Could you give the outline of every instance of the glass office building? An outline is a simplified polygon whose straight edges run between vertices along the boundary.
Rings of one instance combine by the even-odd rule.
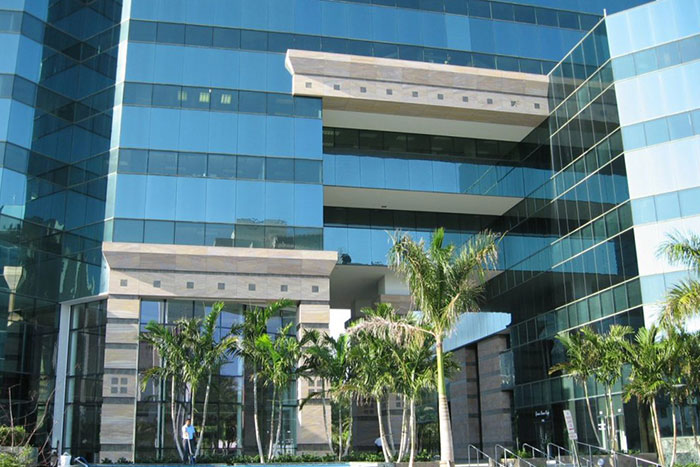
[[[15,417],[43,418],[34,408],[48,406],[44,430],[54,445],[91,459],[150,458],[174,454],[163,387],[138,388],[138,372],[155,363],[152,351],[138,341],[141,329],[150,319],[169,324],[179,317],[204,315],[216,299],[228,303],[218,327],[225,333],[248,306],[287,296],[298,304],[271,322],[271,332],[293,320],[299,329],[327,329],[332,308],[359,308],[383,300],[407,307],[407,291],[386,268],[387,232],[399,229],[421,239],[441,225],[456,245],[484,227],[504,233],[498,274],[489,282],[485,309],[512,314],[509,342],[515,373],[512,395],[513,432],[496,442],[563,442],[562,408],[573,408],[587,440],[581,394],[568,378],[547,376],[547,369],[564,356],[552,337],[558,332],[590,323],[601,331],[614,322],[640,327],[654,319],[652,305],[666,285],[684,274],[660,263],[652,252],[667,230],[695,229],[700,93],[692,84],[700,56],[700,2],[691,0],[602,0],[554,2],[549,0],[255,0],[0,0],[0,195],[4,284],[0,284],[0,373],[3,404],[11,387]],[[244,449],[252,448],[250,394],[242,361],[223,367],[211,411],[210,448],[234,441]],[[325,450],[321,405],[296,406],[314,384],[301,381],[286,396],[285,444],[300,452]],[[634,408],[617,398],[623,438],[631,450],[647,447]],[[358,415],[358,446],[373,445],[369,414]],[[483,442],[455,434],[458,444]]]

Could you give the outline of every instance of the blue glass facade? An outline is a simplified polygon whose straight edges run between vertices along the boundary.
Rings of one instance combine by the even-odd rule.
[[[420,239],[442,225],[457,245],[485,226],[504,233],[498,276],[488,283],[486,309],[513,315],[510,339],[516,371],[513,399],[520,442],[564,441],[560,408],[571,408],[583,421],[582,393],[569,378],[547,376],[548,367],[564,358],[555,333],[588,324],[603,332],[613,322],[639,327],[654,317],[651,305],[666,285],[684,275],[654,257],[655,246],[667,231],[697,229],[699,180],[696,154],[700,151],[700,91],[695,81],[700,72],[700,7],[697,0],[663,0],[629,10],[645,1],[465,0],[122,0],[100,0],[92,3],[0,0],[0,219],[4,276],[21,267],[19,283],[0,287],[0,390],[14,385],[25,408],[48,398],[56,370],[52,359],[60,302],[105,293],[108,276],[100,248],[103,241],[209,246],[338,251],[340,267],[386,265],[387,231],[401,229]],[[435,131],[425,134],[356,126],[349,128],[324,123],[324,102],[319,98],[294,96],[284,56],[288,48],[549,75],[550,116],[524,139],[503,134],[503,138]],[[379,190],[431,196],[473,196],[512,204],[503,215],[325,205],[324,189]],[[616,398],[629,449],[644,446],[631,405],[624,404]],[[98,424],[99,396],[95,388],[67,402]],[[136,447],[137,454],[151,455],[155,438]],[[93,454],[98,441],[91,438],[86,446],[69,446]],[[144,420],[150,420],[155,406],[139,406]],[[542,421],[535,414],[546,408],[554,415]],[[84,378],[93,382],[106,376],[98,371]],[[527,430],[534,423],[545,427],[541,433]],[[581,421],[583,439],[593,439]]]

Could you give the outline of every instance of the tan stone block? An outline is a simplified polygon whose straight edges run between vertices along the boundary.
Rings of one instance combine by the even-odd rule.
[[[125,349],[105,348],[105,368],[122,369],[133,369],[137,368],[138,348],[130,349]]]
[[[105,340],[106,343],[138,343],[139,333],[139,324],[122,324],[108,323],[106,327]]]
[[[324,304],[310,304],[300,303],[298,310],[298,315],[297,319],[300,324],[305,323],[329,323],[330,317],[330,305]]]
[[[100,438],[100,444],[132,444],[134,435],[135,406],[132,404],[110,404],[106,401],[102,404],[101,415]]]
[[[128,299],[114,298],[110,297],[107,302],[107,318],[136,319],[138,319],[140,315],[140,300],[136,299]]]

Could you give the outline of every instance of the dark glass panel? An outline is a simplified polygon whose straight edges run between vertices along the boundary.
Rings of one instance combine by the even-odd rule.
[[[294,228],[289,227],[265,226],[265,248],[284,249],[294,249]]]
[[[297,182],[312,183],[321,183],[321,161],[297,159],[295,160],[294,175],[294,180]]]
[[[294,181],[294,159],[276,158],[266,158],[266,180],[289,181]]]
[[[205,154],[195,153],[180,153],[178,159],[178,175],[189,176],[202,177],[207,174],[207,157]]]
[[[158,23],[157,32],[157,41],[160,43],[184,44],[185,32],[185,28],[183,24],[163,23]]]
[[[237,247],[258,248],[264,247],[264,226],[242,225],[236,225],[234,245]]]
[[[260,113],[266,113],[266,93],[246,91],[239,91],[239,112]]]
[[[140,83],[125,83],[123,100],[124,104],[147,105],[151,105],[152,88],[154,87],[150,84]]]
[[[126,173],[147,173],[148,151],[144,150],[128,149],[120,149],[119,154],[118,171]]]
[[[245,30],[241,30],[240,37],[240,48],[246,50],[250,50],[267,51],[267,32]]]
[[[576,13],[563,11],[558,11],[557,13],[559,25],[562,28],[579,29],[580,27],[578,20],[578,17]]]
[[[183,96],[182,89],[180,86],[164,85],[154,85],[152,95],[152,103],[154,106],[175,107],[180,107]]]
[[[148,174],[165,175],[175,175],[177,171],[177,152],[155,151],[149,151],[148,168]]]
[[[298,227],[294,229],[295,231],[295,249],[312,250],[319,250],[323,249],[322,230],[317,228],[298,228]]]
[[[267,113],[272,115],[287,116],[292,116],[294,113],[294,101],[292,95],[280,94],[267,94]],[[276,135],[269,135],[274,138]]]
[[[144,238],[144,242],[147,243],[172,244],[174,240],[174,235],[175,223],[171,221],[163,221],[145,220]]]
[[[236,178],[236,156],[228,155],[210,154],[208,157],[207,175],[211,177],[233,179],[231,178]]]
[[[236,29],[217,28],[213,28],[213,46],[215,47],[231,49],[236,49],[240,48],[240,31]]]
[[[234,226],[225,224],[206,224],[205,245],[210,246],[219,246],[234,247]]]
[[[469,15],[475,17],[487,18],[491,18],[491,13],[490,2],[482,0],[469,0],[468,7]]]
[[[221,90],[213,89],[211,93],[211,99],[210,106],[211,110],[234,111],[238,110],[238,91],[228,90]]]
[[[493,19],[513,21],[514,17],[513,5],[505,3],[493,2],[491,4]]]
[[[133,20],[129,22],[129,39],[134,41],[155,42],[157,37],[157,23],[153,22],[135,21]]]
[[[199,223],[177,222],[175,226],[175,237],[174,244],[193,245],[204,245],[204,240],[205,228],[204,224]]]
[[[193,25],[187,24],[185,32],[185,43],[189,45],[205,46],[208,47],[212,46],[212,38],[213,32],[211,27]]]
[[[521,5],[513,5],[514,13],[514,17],[515,21],[521,22],[532,23],[536,23],[535,9],[533,7]]]
[[[557,14],[556,10],[547,9],[543,8],[536,8],[536,14],[537,24],[541,25],[554,26],[558,26]]]
[[[286,53],[288,49],[294,49],[294,35],[290,34],[269,32],[268,35],[268,50],[272,52]]]
[[[238,156],[237,178],[248,179],[264,179],[264,165],[265,159],[261,157],[254,157]]]
[[[132,242],[139,243],[143,242],[143,236],[144,222],[141,220],[137,220],[115,219],[114,226],[113,241],[118,242]]]

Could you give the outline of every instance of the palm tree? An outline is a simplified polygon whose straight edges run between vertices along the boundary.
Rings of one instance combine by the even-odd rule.
[[[689,278],[678,283],[667,291],[662,320],[668,324],[678,325],[688,318],[697,314],[700,309],[700,281],[696,278]],[[663,256],[672,264],[685,266],[696,274],[700,271],[700,236],[693,234],[684,236],[679,233],[669,234],[667,240],[661,244],[658,250],[658,255]]]
[[[628,326],[612,325],[607,334],[603,335],[595,334],[592,330],[583,331],[595,347],[599,352],[598,366],[595,370],[595,378],[605,387],[608,406],[609,426],[609,438],[611,441],[611,450],[618,450],[618,443],[616,427],[616,418],[612,395],[612,390],[615,384],[621,380],[624,365],[627,361],[627,355],[624,350],[627,336],[633,333],[632,328]]]
[[[181,367],[185,357],[184,353],[183,336],[177,324],[173,327],[163,325],[151,320],[146,326],[146,332],[141,335],[141,340],[150,345],[157,353],[161,361],[161,365],[149,368],[142,373],[141,387],[144,391],[151,379],[156,378],[164,385],[170,379],[170,402],[172,429],[174,443],[181,460],[185,459],[178,428],[177,403],[177,389],[182,381]]]
[[[245,311],[240,344],[240,352],[246,361],[251,367],[251,377],[253,385],[253,416],[256,441],[260,463],[265,463],[265,458],[260,433],[259,419],[258,386],[258,367],[260,363],[260,358],[256,344],[259,337],[266,334],[267,330],[267,323],[270,317],[277,314],[283,309],[294,305],[291,300],[283,299],[272,303],[265,307],[250,307]]]
[[[257,353],[260,358],[260,373],[265,383],[273,387],[273,393],[271,407],[270,434],[268,452],[268,460],[273,459],[275,455],[274,446],[279,446],[283,417],[284,391],[288,390],[291,383],[300,377],[305,377],[309,368],[302,361],[305,346],[315,338],[313,334],[305,333],[300,340],[290,334],[295,323],[290,323],[278,331],[277,335],[273,341],[269,334],[264,334],[257,339],[256,343]]]
[[[415,325],[404,322],[393,323],[383,318],[375,318],[364,327],[384,337],[391,335],[399,339],[414,339],[421,335],[420,340],[430,336],[435,340],[436,364],[436,381],[440,432],[441,464],[450,466],[454,465],[454,454],[445,383],[445,372],[443,342],[446,336],[453,328],[460,314],[467,311],[474,312],[479,310],[479,301],[488,270],[494,267],[497,256],[496,236],[488,231],[474,236],[460,249],[451,244],[444,245],[444,229],[440,228],[435,231],[427,248],[424,241],[416,242],[407,235],[395,235],[389,254],[389,265],[408,285],[414,302],[421,313],[420,321]]]
[[[190,416],[194,424],[196,393],[198,388],[206,379],[205,394],[202,412],[202,420],[199,438],[195,452],[195,458],[199,453],[206,428],[208,408],[212,377],[217,372],[222,364],[234,356],[237,351],[237,327],[232,328],[229,334],[219,339],[217,335],[217,323],[224,305],[220,301],[212,306],[212,310],[203,320],[196,318],[179,320],[173,328],[153,322],[149,323],[142,339],[152,345],[158,352],[162,360],[163,364],[146,370],[143,375],[142,386],[146,386],[151,378],[157,376],[163,380],[171,378],[171,414],[174,438],[179,438],[176,423],[175,408],[175,385],[179,382],[184,383],[189,388]],[[183,459],[183,449],[177,440],[176,444],[178,452]]]
[[[321,378],[321,392],[309,395],[312,397],[319,396],[322,402],[324,425],[330,450],[334,451],[332,439],[332,426],[329,430],[325,408],[326,404],[326,399],[329,395],[331,399],[337,406],[339,415],[338,432],[338,458],[342,461],[342,456],[349,451],[352,433],[352,413],[349,414],[349,433],[346,439],[345,447],[343,448],[343,436],[342,415],[343,407],[347,405],[352,410],[351,397],[347,390],[347,385],[354,376],[354,364],[351,354],[350,339],[347,334],[341,335],[336,339],[324,333],[324,335],[315,337],[312,345],[306,349],[306,360],[313,374]],[[329,387],[325,388],[327,382]]]
[[[598,350],[587,336],[590,335],[586,332],[570,333],[560,333],[557,338],[564,348],[568,359],[551,367],[549,371],[549,375],[560,371],[571,376],[577,382],[583,387],[589,418],[593,432],[595,436],[597,445],[601,444],[592,410],[588,388],[588,381],[594,376],[596,367],[598,366],[599,354]]]
[[[192,420],[194,424],[194,407],[196,390],[202,381],[206,380],[204,401],[202,411],[202,422],[194,457],[198,457],[205,434],[209,401],[213,374],[218,373],[222,364],[230,361],[238,352],[239,326],[232,326],[227,335],[220,338],[217,335],[217,324],[224,307],[223,302],[216,302],[203,320],[195,319],[190,322],[200,324],[194,330],[192,325],[184,328],[191,331],[184,334],[184,342],[191,356],[183,364],[185,380],[191,386]]]
[[[646,404],[650,407],[652,426],[657,453],[661,464],[665,466],[665,459],[662,446],[658,412],[655,398],[666,388],[667,383],[660,369],[666,368],[668,359],[664,345],[658,341],[658,328],[654,326],[648,329],[642,328],[638,330],[633,343],[628,342],[624,344],[631,367],[631,374],[628,382],[625,386],[623,396],[625,401],[629,401],[632,397],[636,397],[639,402]]]

